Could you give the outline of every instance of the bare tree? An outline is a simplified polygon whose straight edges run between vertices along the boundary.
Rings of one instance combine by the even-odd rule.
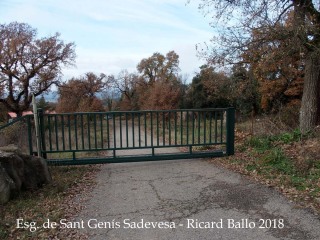
[[[138,108],[137,105],[137,88],[140,83],[141,83],[141,79],[135,74],[134,73],[130,73],[126,70],[122,70],[118,75],[117,77],[113,77],[111,81],[112,83],[113,88],[120,92],[121,94],[122,110],[135,110]]]
[[[41,38],[36,38],[37,31],[29,25],[25,23],[12,22],[12,23],[0,25],[0,92],[0,102],[5,106],[7,110],[15,112],[20,117],[23,111],[27,110],[32,100],[32,95],[37,96],[44,92],[49,90],[51,86],[60,82],[62,66],[69,66],[75,63],[75,43],[65,43],[59,39],[60,35],[57,33],[53,36]]]
[[[206,48],[199,48],[207,59],[209,63],[220,65],[238,63],[242,61],[241,55],[253,44],[263,44],[272,39],[276,43],[285,39],[291,39],[286,50],[282,52],[284,58],[293,51],[299,51],[305,66],[304,71],[304,83],[302,100],[300,112],[300,131],[306,132],[314,128],[319,121],[320,111],[320,23],[319,1],[305,0],[273,0],[269,1],[261,0],[241,0],[237,1],[223,0],[201,0],[200,8],[208,14],[214,14],[216,20],[212,25],[216,27],[220,34],[212,40],[212,46],[206,46]],[[293,25],[280,28],[279,26],[284,24],[288,18],[289,14],[293,14]],[[259,38],[253,38],[251,32],[259,31]]]

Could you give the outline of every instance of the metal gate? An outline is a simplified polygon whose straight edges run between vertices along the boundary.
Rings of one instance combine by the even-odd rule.
[[[217,157],[234,154],[234,136],[235,114],[234,108],[220,108],[216,109],[196,109],[149,111],[134,111],[126,112],[120,111],[110,112],[47,114],[40,110],[38,111],[40,143],[40,153],[51,165],[69,165],[126,162],[181,159],[192,158]],[[36,154],[35,138],[32,126],[33,116],[25,116],[25,122],[28,127],[28,146],[30,154]]]

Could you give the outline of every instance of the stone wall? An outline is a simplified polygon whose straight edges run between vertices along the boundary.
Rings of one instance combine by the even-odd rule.
[[[21,191],[30,190],[34,190],[38,188],[47,183],[51,182],[51,176],[46,162],[43,158],[21,154],[18,149],[18,148],[12,145],[4,147],[0,147],[0,205],[7,202]]]

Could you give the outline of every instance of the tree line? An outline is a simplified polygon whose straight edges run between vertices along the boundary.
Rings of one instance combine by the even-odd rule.
[[[273,105],[274,99],[284,100],[288,96],[293,97],[302,95],[300,101],[296,101],[299,112],[300,131],[305,132],[313,129],[320,121],[320,20],[320,2],[316,0],[272,0],[268,1],[262,0],[200,0],[199,8],[203,10],[205,14],[211,14],[213,20],[212,25],[218,32],[207,46],[198,46],[204,57],[213,65],[233,65],[237,63],[246,64],[251,70],[261,87],[262,101],[262,107],[268,108]]]
[[[141,60],[137,65],[136,72],[130,73],[125,69],[116,76],[103,74],[88,73],[65,82],[61,81],[61,67],[74,64],[75,54],[75,43],[64,43],[58,34],[37,40],[35,28],[23,23],[0,24],[0,102],[4,108],[19,115],[30,106],[31,94],[38,96],[49,90],[52,85],[57,85],[59,90],[58,111],[101,111],[107,109],[126,110],[189,108],[220,107],[234,106],[240,112],[245,115],[251,112],[276,112],[284,106],[291,106],[299,112],[300,131],[305,132],[315,127],[320,122],[320,47],[320,15],[318,2],[309,0],[268,1],[258,0],[223,1],[217,0],[200,0],[200,9],[213,16],[213,25],[220,31],[207,45],[197,45],[198,53],[208,61],[206,65],[200,67],[190,84],[186,82],[179,68],[179,57],[173,50],[166,54],[156,53],[149,57]],[[97,94],[104,96],[101,101]]]
[[[272,87],[268,81],[259,81],[253,73],[251,68],[248,69],[244,64],[235,64],[229,72],[218,71],[213,67],[209,65],[200,66],[199,70],[192,79],[190,83],[186,82],[186,77],[180,73],[179,64],[179,56],[173,50],[164,55],[160,53],[155,53],[151,56],[140,61],[137,65],[136,72],[131,73],[126,70],[122,70],[117,76],[111,75],[87,73],[77,78],[73,78],[59,86],[59,97],[56,109],[59,112],[74,112],[111,111],[119,110],[123,111],[140,110],[157,110],[202,108],[235,107],[238,114],[244,117],[263,112],[278,112],[281,106],[294,106],[301,100],[302,92],[301,88],[297,91],[296,84],[286,86],[286,88],[277,90],[283,97],[276,97],[270,96],[270,91],[265,91],[271,87],[276,90],[276,85]]]

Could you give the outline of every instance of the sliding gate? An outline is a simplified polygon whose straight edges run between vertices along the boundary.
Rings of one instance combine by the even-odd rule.
[[[40,152],[41,156],[47,159],[48,163],[54,165],[67,165],[145,161],[213,157],[217,157],[234,154],[234,135],[235,113],[233,108],[221,108],[217,109],[199,109],[177,110],[147,111],[135,111],[125,112],[121,111],[109,112],[81,113],[46,114],[39,110],[38,115],[39,124]],[[28,115],[22,119],[28,130],[28,147],[30,154],[38,153],[32,115]]]
[[[44,114],[40,111],[39,115],[41,142],[41,154],[46,158],[50,164],[82,164],[144,161],[212,157],[234,154],[234,108],[225,109],[204,109],[153,111],[142,111],[90,113]]]

